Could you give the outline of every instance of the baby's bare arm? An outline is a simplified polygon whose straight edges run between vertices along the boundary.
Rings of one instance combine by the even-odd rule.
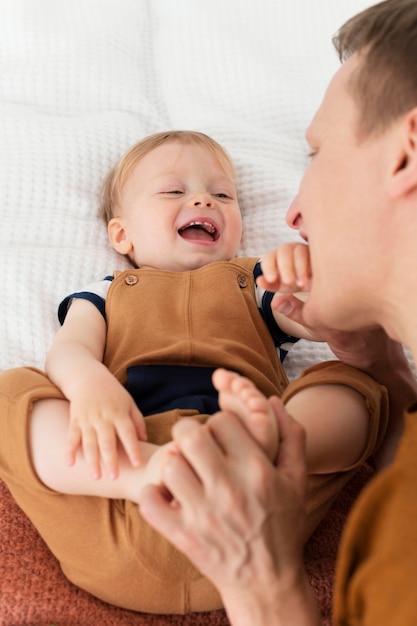
[[[70,403],[70,422],[67,443],[67,462],[73,465],[78,447],[82,445],[86,461],[95,477],[100,477],[100,458],[111,476],[116,477],[118,470],[117,440],[120,440],[132,465],[139,465],[140,459],[138,439],[146,440],[146,431],[143,417],[130,395],[102,362],[106,335],[106,325],[102,316],[91,303],[81,299],[74,301],[69,310],[64,324],[56,335],[46,360],[46,370],[50,378],[62,391]]]
[[[369,427],[370,417],[364,398],[359,392],[347,386],[340,384],[323,384],[304,388],[290,398],[285,407],[290,415],[304,427],[306,434],[306,460],[308,472],[312,474],[318,474],[342,471],[348,468],[360,459],[366,447]]]

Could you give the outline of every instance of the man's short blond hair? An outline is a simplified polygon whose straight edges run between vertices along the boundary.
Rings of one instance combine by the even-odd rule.
[[[358,135],[363,138],[382,132],[401,116],[417,106],[417,0],[386,0],[364,10],[346,22],[332,40],[342,62],[355,53],[360,54],[360,63],[351,78],[349,88],[359,108],[359,120]]]

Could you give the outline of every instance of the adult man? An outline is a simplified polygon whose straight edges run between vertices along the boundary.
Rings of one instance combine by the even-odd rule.
[[[399,411],[416,399],[416,385],[397,341],[406,344],[417,359],[415,319],[417,312],[416,268],[417,192],[417,3],[413,0],[385,0],[355,17],[343,26],[334,42],[343,64],[333,79],[306,136],[312,149],[311,163],[301,183],[299,194],[289,211],[288,220],[308,240],[313,277],[310,297],[302,313],[292,298],[282,297],[276,305],[292,307],[291,317],[301,316],[311,327],[333,327],[343,332],[329,335],[329,342],[339,357],[370,372],[390,389],[392,422],[380,463],[389,461],[403,426]],[[161,532],[170,537],[220,590],[230,621],[234,626],[284,624],[319,625],[319,616],[302,564],[302,533],[304,514],[303,434],[273,398],[282,439],[275,469],[266,461],[233,413],[213,420],[207,430],[187,421],[178,423],[173,433],[179,452],[165,468],[164,483],[174,497],[174,505],[164,498],[164,491],[149,486],[141,496],[141,514]],[[383,624],[407,626],[417,624],[415,581],[417,570],[417,403],[406,410],[404,431],[393,463],[373,480],[358,501],[344,534],[338,566],[334,616],[335,624],[373,626]]]

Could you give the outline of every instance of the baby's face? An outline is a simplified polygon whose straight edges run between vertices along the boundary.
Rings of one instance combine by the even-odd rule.
[[[156,268],[172,271],[183,271],[198,268],[215,261],[228,260],[236,256],[242,235],[242,221],[238,201],[233,168],[226,166],[202,146],[191,144],[184,145],[174,141],[163,144],[149,153],[134,167],[122,190],[120,214],[109,223],[110,239],[115,249],[124,254],[129,254],[138,267]]]

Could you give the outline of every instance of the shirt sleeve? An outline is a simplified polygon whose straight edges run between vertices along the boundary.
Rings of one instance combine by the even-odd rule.
[[[107,276],[102,280],[89,284],[86,288],[81,291],[73,293],[65,297],[58,307],[58,319],[62,326],[64,322],[67,314],[72,302],[75,298],[79,298],[87,300],[93,304],[106,319],[105,310],[105,306],[107,294],[110,285],[113,278],[112,276]]]
[[[283,331],[277,323],[274,317],[271,307],[271,302],[274,294],[263,289],[257,285],[256,278],[262,274],[260,262],[257,262],[254,269],[255,289],[256,301],[261,314],[273,339],[274,344],[279,352],[280,361],[283,362],[288,353],[288,352],[299,339],[299,338],[288,334]]]

